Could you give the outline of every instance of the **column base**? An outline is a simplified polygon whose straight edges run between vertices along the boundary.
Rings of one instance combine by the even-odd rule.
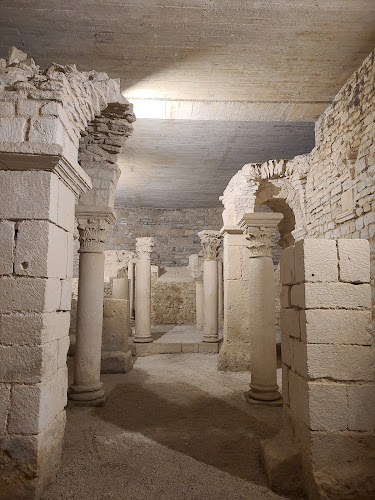
[[[283,407],[283,403],[282,399],[274,400],[265,400],[255,399],[248,393],[252,392],[250,391],[244,393],[245,398],[247,403],[251,405],[260,406]],[[281,394],[280,397],[281,399]]]
[[[151,335],[150,336],[144,337],[140,337],[134,336],[133,341],[135,343],[146,343],[153,342],[153,339]]]
[[[218,343],[219,341],[219,337],[217,336],[203,336],[202,342],[213,343]]]
[[[103,385],[100,381],[100,385],[92,386],[77,385],[73,384],[69,387],[68,396],[69,400],[76,406],[102,406],[106,402],[107,396],[103,388]]]
[[[259,404],[266,404],[279,402],[280,407],[282,404],[282,396],[278,389],[279,389],[278,385],[276,384],[272,386],[261,386],[254,384],[250,384],[250,390],[245,393],[245,398],[252,400],[259,401],[258,405]]]

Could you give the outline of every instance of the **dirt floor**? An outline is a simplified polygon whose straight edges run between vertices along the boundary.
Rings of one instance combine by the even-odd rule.
[[[270,491],[260,460],[259,439],[270,437],[280,429],[282,408],[251,406],[245,402],[243,392],[248,389],[249,373],[225,373],[216,371],[217,355],[191,354],[164,354],[137,359],[132,371],[125,375],[102,375],[108,397],[106,405],[100,408],[68,408],[62,467],[55,482],[43,497],[44,500],[267,500],[284,498]]]

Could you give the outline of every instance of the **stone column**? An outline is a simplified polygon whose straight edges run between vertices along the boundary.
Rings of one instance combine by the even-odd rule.
[[[218,334],[218,271],[217,256],[220,243],[220,233],[216,231],[205,230],[198,233],[203,247],[204,266],[203,267],[203,284],[204,306],[204,313],[203,342],[218,342],[219,339]]]
[[[249,403],[271,403],[282,399],[277,383],[277,368],[275,331],[276,330],[275,293],[274,268],[271,253],[272,244],[271,240],[279,223],[283,219],[283,214],[273,213],[252,213],[244,215],[239,224],[248,242],[249,256],[249,291],[247,308],[250,319],[251,337],[251,377],[250,390],[244,395]]]
[[[104,392],[103,385],[100,379],[103,314],[104,251],[104,247],[107,236],[109,223],[114,222],[115,218],[112,211],[102,212],[93,208],[90,213],[81,206],[77,206],[76,212],[80,237],[79,262],[79,278],[77,312],[76,341],[74,364],[74,383],[70,386],[69,399],[76,401],[83,405],[100,405],[104,403],[106,398]]]
[[[196,326],[198,330],[203,330],[204,318],[203,295],[203,259],[199,254],[194,254],[189,257],[189,267],[192,275],[195,281],[196,287]]]
[[[128,265],[128,271],[129,289],[130,311],[130,317],[134,319],[135,317],[135,272],[136,272],[135,268],[135,264],[134,260],[129,260]]]
[[[218,323],[219,327],[223,326],[224,309],[224,305],[223,282],[223,249],[221,245],[219,249],[218,260]]]
[[[136,238],[136,250],[137,254],[135,288],[135,327],[134,342],[143,343],[152,342],[153,340],[151,334],[151,253],[155,243],[151,237]]]

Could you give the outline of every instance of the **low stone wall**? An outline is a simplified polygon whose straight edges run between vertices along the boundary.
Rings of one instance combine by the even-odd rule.
[[[195,312],[196,308],[195,299],[195,283],[187,267],[181,267],[177,268],[169,267],[161,268],[159,277],[153,272],[151,290],[151,301],[152,317],[151,315],[152,324],[194,324],[196,315]]]

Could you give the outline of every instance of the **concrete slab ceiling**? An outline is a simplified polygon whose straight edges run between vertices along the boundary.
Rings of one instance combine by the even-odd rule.
[[[229,178],[245,163],[292,156],[310,150],[313,145],[313,122],[375,45],[375,0],[172,0],[2,0],[0,6],[0,57],[5,57],[11,44],[29,53],[43,67],[53,62],[75,63],[79,69],[105,71],[112,77],[120,77],[124,95],[132,100],[140,118],[121,158],[122,174],[117,199],[120,204],[169,207],[215,206]]]

